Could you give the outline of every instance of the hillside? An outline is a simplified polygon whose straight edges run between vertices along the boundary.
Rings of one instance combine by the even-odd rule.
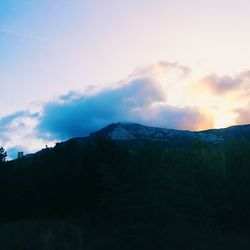
[[[115,123],[85,137],[74,138],[58,144],[53,148],[47,148],[37,153],[13,161],[1,163],[0,174],[0,219],[3,223],[0,227],[0,249],[35,249],[39,250],[56,249],[162,249],[247,249],[250,243],[247,234],[250,230],[250,154],[249,125],[232,127],[224,129],[195,132],[148,127],[137,124]],[[14,243],[10,237],[16,238]],[[21,230],[21,225],[27,229]]]
[[[159,128],[154,127],[146,126],[136,123],[125,123],[119,122],[117,123],[113,123],[97,131],[92,133],[88,136],[84,137],[80,137],[69,139],[68,141],[57,144],[62,146],[68,143],[74,142],[81,145],[85,145],[89,143],[94,142],[96,138],[101,137],[106,139],[111,140],[120,145],[129,149],[136,149],[140,147],[146,143],[151,143],[159,147],[164,148],[177,148],[188,147],[195,142],[202,142],[216,147],[224,145],[230,141],[235,140],[250,140],[250,125],[244,125],[234,126],[226,128],[220,129],[214,129],[202,131],[194,131]]]
[[[125,123],[120,122],[116,123],[113,123],[97,131],[92,133],[88,136],[69,139],[68,141],[57,144],[62,146],[66,143],[76,142],[82,145],[92,142],[98,137],[102,137],[113,141],[119,144],[128,148],[136,148],[142,145],[146,142],[150,142],[162,147],[174,148],[177,147],[184,147],[188,146],[194,142],[197,141],[203,142],[207,144],[220,146],[224,144],[231,140],[250,140],[250,125],[244,125],[232,126],[227,128],[206,130],[202,131],[195,131],[181,130],[161,128],[146,126],[136,123]],[[40,151],[38,154],[42,153]]]
[[[189,142],[195,140],[199,140],[205,142],[214,144],[224,142],[229,139],[235,139],[233,138],[242,139],[250,139],[250,125],[241,125],[220,129],[214,129],[202,131],[194,131],[182,130],[159,128],[144,126],[139,124],[133,123],[114,123],[94,133],[90,134],[90,137],[102,136],[109,139],[114,140],[128,141],[131,140],[149,140],[170,142],[174,144],[178,141],[184,141]]]

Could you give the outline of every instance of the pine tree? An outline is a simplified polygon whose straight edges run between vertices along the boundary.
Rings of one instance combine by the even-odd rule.
[[[7,154],[4,148],[2,146],[0,149],[0,165],[2,165],[6,160]]]

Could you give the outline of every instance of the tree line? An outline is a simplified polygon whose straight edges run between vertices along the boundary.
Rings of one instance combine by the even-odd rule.
[[[196,140],[187,147],[178,148],[162,147],[153,142],[146,141],[137,148],[130,149],[103,138],[98,138],[93,142],[83,145],[74,140],[62,144],[58,144],[53,148],[47,148],[34,155],[20,158],[13,161],[6,161],[6,153],[4,149],[0,148],[0,219],[5,220],[14,220],[26,218],[80,218],[86,223],[121,228],[128,233],[120,234],[118,238],[124,241],[125,247],[127,240],[123,236],[130,237],[129,244],[137,244],[139,240],[146,246],[152,238],[164,245],[166,233],[176,235],[183,231],[187,235],[193,231],[195,236],[201,231],[206,235],[218,234],[222,231],[237,227],[242,228],[250,228],[250,143],[246,141],[231,141],[224,145],[215,147]]]

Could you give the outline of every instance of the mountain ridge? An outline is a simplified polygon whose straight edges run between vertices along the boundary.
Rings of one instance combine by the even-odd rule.
[[[140,145],[148,141],[155,143],[168,148],[175,147],[180,147],[187,146],[191,143],[195,141],[202,141],[202,142],[214,145],[220,145],[227,141],[231,139],[246,140],[250,140],[250,124],[242,125],[237,125],[219,129],[211,129],[200,131],[181,130],[165,128],[153,127],[130,122],[119,122],[115,123],[112,123],[96,131],[91,133],[87,136],[70,138],[70,139],[56,144],[62,146],[72,142],[85,145],[85,144],[94,142],[96,138],[101,137],[112,140],[119,144],[129,148],[135,148]],[[48,148],[44,148],[37,152],[32,154],[27,154],[26,157],[42,153],[42,152]]]
[[[92,137],[102,136],[114,140],[134,140],[138,139],[165,140],[175,137],[185,137],[195,139],[199,139],[203,141],[217,143],[222,141],[234,135],[247,132],[250,133],[250,124],[242,125],[238,125],[232,126],[225,128],[215,129],[211,129],[199,131],[181,130],[155,127],[147,126],[136,123],[125,123],[119,122],[117,123],[113,123],[97,131],[90,134],[89,136]]]

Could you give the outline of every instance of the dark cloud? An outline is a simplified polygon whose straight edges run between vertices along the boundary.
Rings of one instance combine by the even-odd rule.
[[[45,105],[43,115],[39,127],[39,131],[52,135],[54,137],[65,138],[87,134],[91,131],[98,129],[111,122],[122,121],[120,120],[126,121],[136,117],[136,114],[139,109],[145,108],[155,102],[164,101],[165,97],[162,91],[157,83],[150,79],[137,79],[118,87],[102,91],[97,94],[89,96],[83,96],[72,99],[66,99],[67,94],[63,96],[63,102],[52,102]]]
[[[72,99],[65,100],[66,95],[63,96],[63,101],[49,103],[45,105],[43,115],[41,118],[38,130],[46,136],[53,138],[65,139],[70,137],[87,135],[89,133],[113,122],[124,121],[138,122],[156,126],[161,126],[175,128],[195,129],[206,123],[206,128],[212,126],[210,121],[206,115],[202,114],[199,110],[192,108],[183,108],[173,107],[166,104],[166,95],[160,84],[149,78],[135,79],[118,87],[104,90],[94,95],[88,95]]]

